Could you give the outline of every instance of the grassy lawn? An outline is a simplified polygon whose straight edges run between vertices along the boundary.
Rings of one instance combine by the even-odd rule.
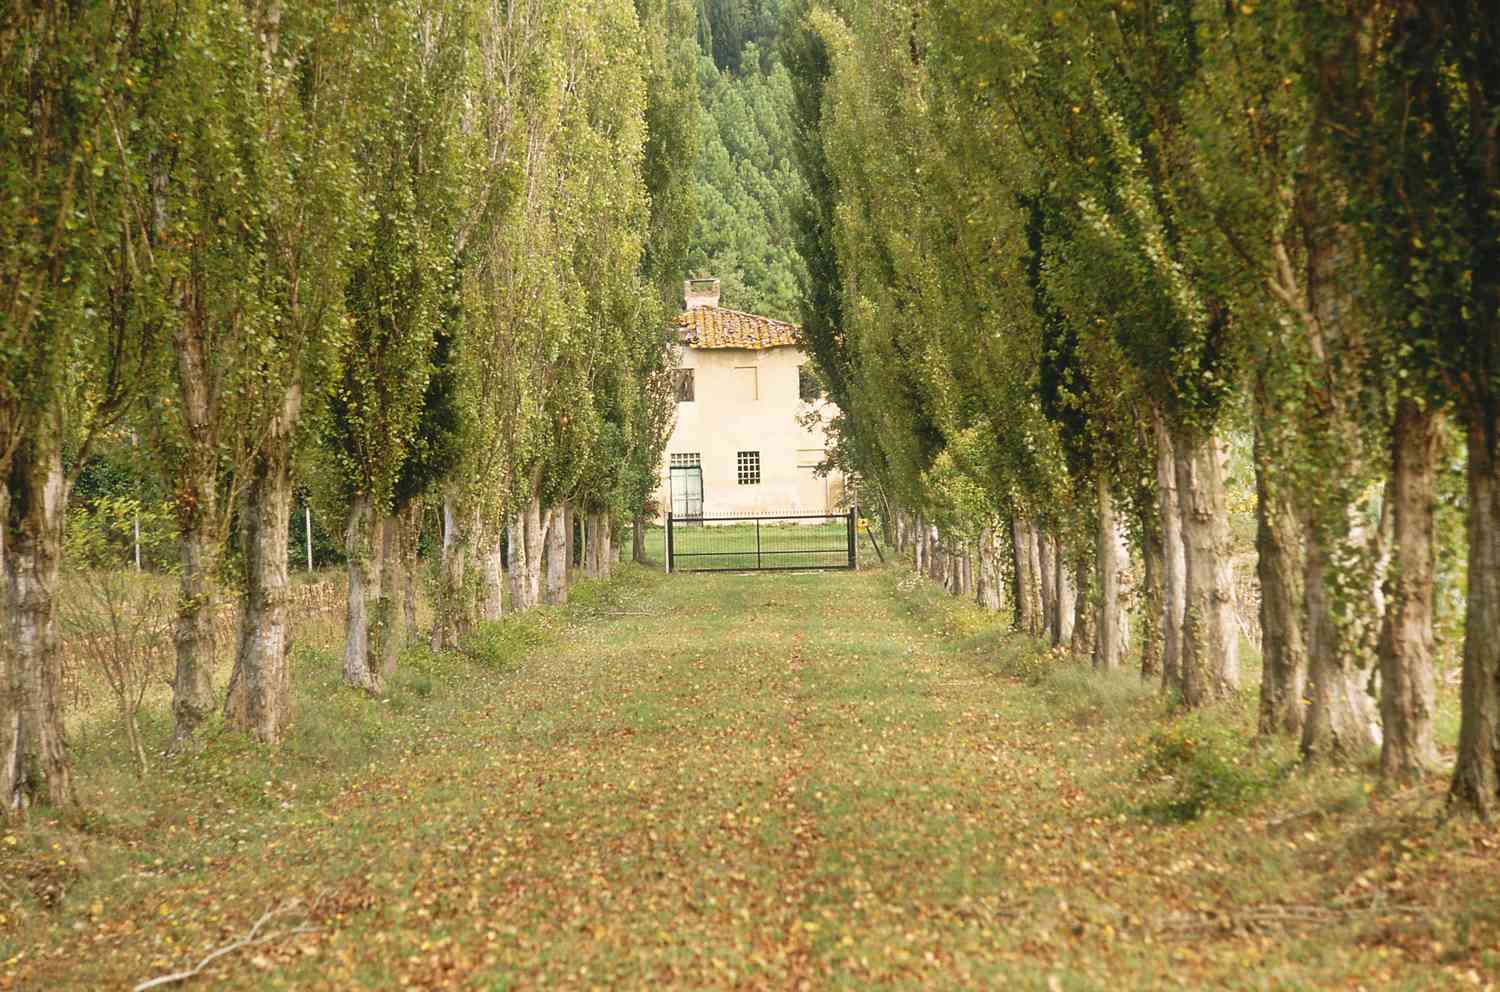
[[[735,571],[768,568],[786,569],[844,567],[847,563],[847,526],[841,518],[830,521],[805,524],[766,524],[678,525],[673,528],[677,571]],[[655,561],[665,561],[665,528],[653,526],[646,531],[647,554]]]
[[[822,574],[675,576],[629,567],[611,584],[584,583],[567,610],[542,610],[484,629],[462,656],[409,655],[387,698],[371,700],[339,688],[337,655],[311,647],[296,652],[296,733],[275,755],[218,731],[200,754],[160,767],[140,785],[106,722],[74,733],[86,816],[0,829],[0,989],[116,989],[193,964],[279,908],[260,933],[274,938],[217,959],[191,987],[244,989],[455,988],[974,988],[1098,989],[1214,986],[1245,989],[1482,987],[1500,975],[1499,831],[1463,822],[1438,825],[1442,782],[1387,796],[1370,793],[1361,774],[1292,772],[1282,748],[1246,749],[1250,695],[1208,720],[1163,720],[1159,701],[1131,675],[1101,679],[1002,631],[998,623],[898,569]],[[146,731],[159,743],[168,729],[159,713]]]

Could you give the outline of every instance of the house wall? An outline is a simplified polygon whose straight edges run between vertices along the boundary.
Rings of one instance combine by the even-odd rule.
[[[835,410],[829,402],[805,403],[799,399],[799,369],[808,359],[794,346],[756,350],[682,348],[680,367],[694,370],[695,400],[678,403],[676,424],[659,474],[658,503],[664,513],[671,507],[670,472],[671,453],[698,453],[701,457],[705,514],[802,511],[818,513],[834,510],[842,496],[842,479],[836,475],[818,479],[811,468],[822,460],[827,440],[821,427],[807,430],[798,423],[798,417],[819,408],[827,419]],[[761,481],[757,486],[739,484],[737,454],[742,451],[760,451]]]

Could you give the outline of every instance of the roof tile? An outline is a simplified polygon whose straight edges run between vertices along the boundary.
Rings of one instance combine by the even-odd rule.
[[[675,322],[680,331],[682,343],[688,347],[711,349],[720,348],[763,349],[797,344],[797,326],[765,317],[719,307],[699,306],[678,315]]]

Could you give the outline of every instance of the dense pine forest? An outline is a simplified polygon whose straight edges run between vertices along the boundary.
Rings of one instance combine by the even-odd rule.
[[[1473,828],[1443,878],[1492,870],[1500,778],[1500,15],[1481,0],[21,0],[0,17],[0,828],[0,989],[49,975],[27,943],[80,931],[88,873],[58,851],[144,852],[171,804],[217,803],[271,768],[356,775],[432,737],[536,761],[565,783],[578,769],[559,750],[604,734],[624,748],[708,718],[682,701],[709,684],[716,747],[758,798],[722,823],[788,816],[779,888],[826,910],[786,919],[787,948],[740,947],[751,909],[714,953],[673,945],[670,917],[647,928],[670,963],[634,970],[636,933],[605,972],[620,983],[741,987],[998,982],[1024,973],[965,969],[991,952],[944,943],[885,972],[824,933],[846,896],[808,849],[843,841],[805,808],[815,734],[891,728],[856,706],[888,695],[930,755],[872,776],[899,790],[903,774],[1025,791],[1051,771],[986,781],[925,719],[959,724],[1068,692],[1107,702],[997,729],[982,752],[1042,733],[1051,749],[1128,712],[1141,776],[1173,792],[1087,815],[1170,830],[1338,781],[1406,804],[1405,841]],[[798,324],[810,385],[831,401],[824,466],[845,478],[864,559],[857,604],[801,575],[714,584],[661,574],[658,488],[677,409],[684,279],[720,278],[723,306]],[[923,916],[1010,933],[977,861],[942,854],[930,876],[970,880]],[[1463,938],[1422,936],[1435,962],[1500,968],[1500,912],[1491,901],[1464,918]],[[1318,903],[1297,925],[1375,926],[1380,904]],[[500,985],[590,985],[582,970],[557,979],[545,950]],[[1018,820],[1068,792],[1082,765],[1059,751],[1055,791],[1007,808]],[[268,917],[226,923],[204,950],[257,946]],[[1070,931],[1122,933],[1140,922],[1124,909]],[[605,789],[615,803],[662,762],[641,763]],[[359,786],[309,777],[307,791],[353,803]],[[335,927],[310,898],[294,936]],[[852,765],[870,758],[872,737],[829,746]],[[201,841],[218,813],[169,822]],[[163,970],[160,945],[119,968]],[[714,793],[712,761],[681,802]],[[1079,989],[1112,971],[1078,963]],[[1030,969],[1034,939],[1004,952]],[[457,963],[427,986],[463,985]],[[1268,813],[1267,831],[1311,814]],[[877,803],[849,831],[884,823]]]

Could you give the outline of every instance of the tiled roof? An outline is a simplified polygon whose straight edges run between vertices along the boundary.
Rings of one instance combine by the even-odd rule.
[[[769,318],[720,307],[699,306],[677,315],[676,322],[683,344],[689,347],[711,349],[722,348],[764,349],[796,344],[797,326]]]

